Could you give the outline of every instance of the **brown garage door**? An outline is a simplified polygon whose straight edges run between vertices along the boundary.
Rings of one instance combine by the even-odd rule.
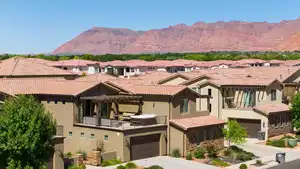
[[[159,145],[160,138],[160,134],[154,134],[156,135],[151,135],[135,137],[131,137],[130,142],[130,148],[131,160],[135,160],[147,158],[157,156],[159,156],[159,152],[160,144]]]
[[[257,135],[258,131],[261,131],[261,120],[244,119],[234,119],[236,120],[245,128],[248,134],[248,137],[251,138],[257,138]]]

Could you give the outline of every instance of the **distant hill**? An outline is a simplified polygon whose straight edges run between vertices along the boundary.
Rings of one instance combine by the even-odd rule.
[[[239,21],[210,23],[198,22],[190,26],[184,24],[180,24],[161,29],[155,29],[147,31],[135,31],[123,28],[109,28],[95,27],[80,34],[76,37],[57,48],[53,53],[79,53],[102,54],[108,53],[115,54],[130,53],[128,54],[142,53],[189,52],[222,51],[269,51],[286,50],[288,51],[299,50],[300,42],[298,37],[300,37],[300,19],[284,21],[278,23],[258,22],[243,22]],[[292,46],[288,44],[292,42]]]

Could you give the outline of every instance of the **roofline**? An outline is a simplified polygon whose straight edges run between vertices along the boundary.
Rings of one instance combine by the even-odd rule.
[[[200,78],[208,77],[206,78],[211,79],[213,78],[209,76],[204,74],[205,75],[201,75],[190,79],[184,82],[183,82],[179,84],[185,85],[189,84],[193,82],[202,79]]]
[[[179,73],[176,73],[172,75],[162,79],[157,82],[157,84],[160,84],[169,80],[172,80],[172,78],[181,77],[186,80],[187,80],[190,78],[186,76]]]

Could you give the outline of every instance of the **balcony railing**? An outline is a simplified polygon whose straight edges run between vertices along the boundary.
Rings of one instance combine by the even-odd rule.
[[[141,123],[137,123],[135,120],[134,122],[129,120],[129,121],[118,120],[106,119],[103,118],[98,120],[97,119],[96,117],[83,117],[83,120],[82,124],[94,126],[99,126],[117,128],[130,128],[141,127],[145,126],[163,124],[167,124],[167,117],[165,116],[156,116],[154,120],[153,118],[150,123],[147,123],[147,124],[142,121],[144,120],[143,118]],[[81,123],[80,121],[79,123]]]
[[[56,128],[56,136],[60,136],[63,137],[64,136],[63,132],[64,134],[63,126],[61,125],[57,125]]]

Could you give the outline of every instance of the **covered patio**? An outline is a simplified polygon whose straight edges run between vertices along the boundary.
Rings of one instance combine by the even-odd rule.
[[[160,124],[165,124],[166,117],[160,117],[153,114],[143,114],[142,111],[143,102],[141,96],[133,95],[102,95],[100,96],[96,96],[80,97],[79,103],[77,106],[76,124],[77,123],[94,126],[98,126],[118,128],[130,128],[140,126]],[[138,108],[136,112],[123,112],[119,110],[119,104],[138,105]]]

